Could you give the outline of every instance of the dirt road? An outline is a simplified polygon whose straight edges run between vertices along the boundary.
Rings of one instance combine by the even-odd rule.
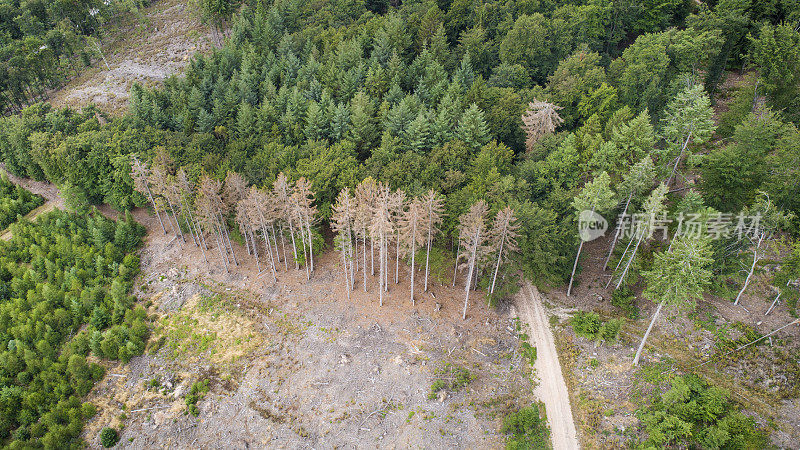
[[[537,349],[537,357],[535,368],[540,382],[535,391],[536,397],[544,403],[551,432],[552,443],[555,450],[567,450],[578,449],[579,445],[570,405],[569,394],[564,380],[548,318],[543,306],[539,292],[536,288],[526,281],[520,293],[517,297],[517,304],[520,319],[528,325],[528,333],[532,343]]]

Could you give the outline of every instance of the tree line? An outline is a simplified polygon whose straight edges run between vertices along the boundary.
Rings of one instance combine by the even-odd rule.
[[[311,184],[304,177],[291,181],[281,172],[271,187],[248,186],[246,180],[237,172],[229,172],[222,183],[204,175],[196,186],[189,181],[183,168],[177,168],[169,155],[160,150],[151,165],[132,156],[131,170],[136,189],[147,197],[163,233],[172,233],[183,242],[199,247],[205,261],[209,263],[207,251],[215,247],[224,270],[239,264],[231,239],[231,226],[235,226],[248,254],[254,257],[259,275],[267,273],[277,282],[277,271],[304,268],[308,279],[314,271],[314,252],[322,249],[322,235],[316,227],[319,219]],[[422,267],[415,261],[421,248],[425,251],[423,291],[428,292],[431,253],[444,218],[444,196],[432,190],[414,198],[400,190],[393,191],[384,183],[366,177],[351,192],[348,186],[340,191],[332,208],[331,229],[337,233],[335,243],[342,255],[342,272],[348,298],[356,285],[356,274],[361,270],[363,277],[362,287],[367,293],[368,277],[378,276],[379,303],[382,307],[384,293],[389,291],[390,278],[399,283],[400,258],[410,262],[410,302],[415,305],[416,273]],[[501,265],[517,250],[518,226],[513,209],[507,206],[496,212],[493,223],[489,222],[489,207],[485,201],[478,201],[458,219],[459,236],[455,262],[453,286],[460,271],[465,274],[465,300],[463,314],[465,319],[470,291],[477,289],[479,274],[486,274],[491,281],[488,288],[489,294],[494,294]],[[393,278],[390,257],[391,249],[395,252]]]

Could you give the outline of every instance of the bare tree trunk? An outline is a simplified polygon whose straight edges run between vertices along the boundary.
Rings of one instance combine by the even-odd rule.
[[[568,286],[567,295],[568,298],[570,295],[574,279],[574,274],[575,274],[579,259],[584,243],[585,242],[581,239],[574,263],[573,266],[570,281]]]
[[[364,292],[367,292],[367,282],[366,259],[366,253],[367,249],[366,242],[366,234],[364,234],[364,237],[362,243],[363,265],[362,263],[363,280],[364,284],[363,289],[364,287]]]
[[[677,168],[684,152],[687,147],[692,135],[691,131],[687,136],[685,141],[677,158],[674,165],[670,176],[667,181],[666,186],[669,187],[674,177]]]
[[[214,236],[217,243],[218,250],[220,253],[226,272],[229,272],[228,266],[225,253],[223,250],[218,237],[217,233],[214,233]]]
[[[223,236],[227,243],[228,248],[230,248],[230,252],[235,265],[238,266],[238,262],[235,255],[234,249],[229,238],[229,234],[225,220],[220,211],[219,213],[221,221],[220,225],[223,231]]]
[[[608,263],[612,255],[619,237],[621,229],[618,225],[615,234],[606,259],[605,260],[603,268],[604,272],[607,269]],[[633,192],[631,192],[626,202],[625,207],[620,217],[625,217],[629,206],[629,204],[632,198]]]
[[[628,243],[626,247],[617,264],[612,272],[612,275],[609,279],[605,287],[607,289],[610,285],[613,280],[613,276],[616,272],[627,254],[628,250],[632,244],[634,240],[635,239],[631,238]]]
[[[425,275],[424,288],[424,292],[427,292],[428,288],[429,265],[429,261],[430,251],[432,243],[432,228],[430,206],[429,207],[429,217],[427,246],[425,268]]]
[[[169,205],[176,223],[177,229],[180,236],[183,242],[186,243],[186,240],[180,228],[180,227],[178,219],[178,215],[176,214],[172,204],[168,199],[167,202]]]
[[[460,238],[458,241],[455,262],[454,273],[452,286],[455,287],[458,269],[458,261],[460,254]]]
[[[383,304],[383,291],[384,293],[383,284],[384,280],[383,263],[383,239],[384,231],[381,229],[379,238],[381,242],[379,244],[380,248],[379,249],[379,290],[380,306],[384,305]]]
[[[635,256],[639,246],[644,236],[644,232],[643,231],[638,240],[626,265],[624,270],[617,283],[615,289],[619,289],[626,275]]]
[[[277,234],[275,230],[274,223],[275,222],[271,222],[270,224],[270,228],[272,232],[272,242],[273,242],[275,258],[279,264],[281,262],[279,250],[277,240]]]
[[[462,319],[465,320],[468,305],[469,295],[473,279],[473,275],[476,261],[477,252],[477,248],[479,240],[480,234],[480,230],[475,235],[472,253],[470,260],[465,289],[466,293],[464,306],[463,311]]]
[[[659,315],[664,304],[664,301],[659,303],[659,304],[657,309],[654,314],[652,319],[641,341],[634,358],[633,363],[634,366],[638,365],[639,360],[646,341]]]
[[[753,262],[749,272],[744,283],[735,300],[734,305],[738,305],[738,301],[739,302],[742,295],[748,286],[751,278],[754,272],[755,267],[759,259],[758,256],[758,251],[762,242],[764,238],[764,233],[760,233],[759,240],[753,253]]]
[[[415,264],[416,242],[417,219],[418,218],[414,217],[414,222],[412,226],[411,252],[412,259],[411,260],[411,279],[410,277],[411,285],[410,292],[411,294],[412,306],[415,306],[414,290],[415,286]]]
[[[297,253],[296,244],[295,240],[293,227],[292,224],[291,219],[289,219],[288,224],[290,232],[291,239],[295,262],[296,270],[299,270],[299,264],[297,260],[298,256]]]
[[[398,230],[396,241],[397,239],[396,252],[396,257],[395,284],[399,284],[399,266],[400,238],[400,234]]]
[[[345,288],[347,295],[348,303],[350,300],[350,284],[348,280],[347,254],[347,248],[346,244],[344,240],[344,235],[340,236],[341,240],[342,250],[343,270],[345,282]]]
[[[285,232],[283,228],[283,224],[281,224],[280,229],[281,233],[282,247],[283,247],[284,259],[285,270],[288,271],[287,253],[285,239]]]
[[[310,274],[309,267],[308,254],[306,250],[306,240],[304,226],[301,219],[300,227],[299,232],[301,238],[302,250],[304,258],[304,265],[306,270],[307,276],[307,280],[310,280]]]
[[[260,272],[261,274],[259,252],[258,254],[257,244],[254,233],[252,230],[247,230],[250,235],[250,239],[253,245],[253,255],[255,256],[257,264],[257,270],[259,274]]]
[[[272,250],[270,246],[268,234],[266,227],[262,222],[262,233],[264,234],[265,244],[267,248],[271,266],[271,269],[273,276],[274,281],[277,282],[277,278],[274,260],[272,254]]]
[[[373,276],[375,275],[374,266],[374,244],[373,239],[370,239],[371,265],[371,275]]]
[[[503,249],[505,241],[505,232],[501,237],[501,243],[499,251],[495,269],[493,276],[492,285],[491,284],[490,294],[494,294],[496,280],[502,256]]]
[[[152,204],[155,212],[163,231],[166,236],[167,232],[159,213],[158,210],[156,203],[152,195],[151,191],[147,182],[142,183],[144,184],[147,190],[148,197]]]
[[[310,261],[310,269],[312,273],[314,270],[314,266],[313,243],[313,239],[312,232],[310,226],[310,220],[307,214],[306,219],[306,225],[308,236],[309,245]]]

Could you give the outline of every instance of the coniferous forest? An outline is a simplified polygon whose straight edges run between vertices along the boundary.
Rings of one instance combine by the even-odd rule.
[[[10,174],[57,185],[74,213],[58,211],[10,226],[14,237],[0,246],[0,442],[51,447],[76,440],[91,409],[80,400],[104,372],[86,356],[125,361],[142,352],[148,334],[145,313],[128,294],[140,267],[136,252],[145,230],[128,215],[114,223],[93,208],[106,203],[119,212],[148,207],[162,230],[233,272],[244,257],[233,244],[240,243],[270,279],[293,268],[313,277],[315,255],[333,247],[348,297],[377,275],[380,306],[390,285],[398,283],[400,263],[411,267],[409,304],[429,288],[432,266],[453,267],[453,285],[463,287],[465,320],[472,290],[484,290],[493,306],[515,294],[521,277],[571,296],[588,264],[600,266],[615,299],[639,294],[656,308],[634,356],[636,366],[663,308],[694,308],[707,292],[728,298],[734,306],[753,284],[773,243],[785,245],[769,283],[795,318],[800,274],[800,4],[786,0],[650,1],[371,0],[305,1],[293,0],[197,1],[192,4],[220,38],[212,51],[194,56],[185,71],[155,86],[133,85],[127,112],[113,116],[92,105],[79,110],[54,108],[44,101],[48,92],[104,57],[93,39],[101,36],[103,18],[135,10],[140,4],[0,0],[0,160]],[[643,410],[650,446],[744,448],[761,442],[754,425],[738,413],[716,412],[705,422],[661,399]],[[42,204],[40,199],[2,179],[0,183],[0,229]],[[608,218],[610,235],[599,261],[588,261],[579,225],[583,212]],[[701,396],[706,383],[689,377],[676,379],[671,389]],[[677,433],[660,419],[669,413],[688,430],[719,426],[719,434]],[[643,219],[626,230],[617,217]],[[696,221],[694,233],[683,222],[690,216]],[[731,408],[726,396],[714,390],[720,402]]]

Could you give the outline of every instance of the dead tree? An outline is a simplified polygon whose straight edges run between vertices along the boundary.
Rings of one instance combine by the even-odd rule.
[[[284,174],[280,173],[277,177],[273,187],[273,193],[282,219],[286,224],[289,230],[296,269],[299,270],[298,256],[297,252],[294,229],[294,209],[292,206],[292,197],[293,187]],[[285,244],[284,251],[285,253]]]
[[[519,225],[516,222],[516,218],[512,209],[508,206],[498,212],[495,218],[491,233],[491,246],[497,253],[497,258],[496,262],[490,290],[490,294],[494,294],[497,275],[502,261],[508,258],[508,255],[518,250],[517,243]]]
[[[354,216],[354,229],[356,233],[356,243],[359,237],[362,241],[362,268],[363,274],[364,292],[367,292],[367,265],[366,261],[367,255],[367,239],[369,238],[372,227],[373,211],[374,195],[377,190],[377,186],[374,179],[370,178],[365,178],[356,188],[354,194],[356,204],[356,208]]]
[[[379,290],[380,306],[383,306],[383,298],[386,288],[385,283],[386,279],[385,275],[387,270],[387,245],[388,237],[392,232],[392,223],[390,217],[390,196],[388,188],[381,184],[378,187],[378,195],[376,196],[373,208],[373,217],[371,230],[373,238],[377,238],[379,249]]]
[[[407,204],[406,199],[406,193],[398,189],[392,195],[390,199],[390,215],[393,227],[395,231],[394,236],[396,246],[395,263],[395,284],[399,284],[399,262],[401,251],[401,235],[400,231]]]
[[[149,185],[149,169],[147,165],[140,162],[136,156],[132,156],[131,165],[131,175],[134,182],[134,186],[137,191],[146,194],[152,206],[160,224],[165,235],[167,234],[167,231],[160,216],[157,205]]]
[[[335,204],[333,206],[333,213],[331,219],[331,223],[332,229],[338,233],[338,239],[341,247],[345,288],[347,292],[348,302],[350,299],[350,291],[353,287],[352,279],[353,275],[353,266],[351,246],[351,242],[353,220],[354,204],[353,198],[350,193],[349,188],[345,188],[340,193]]]
[[[410,252],[411,259],[410,282],[410,294],[413,306],[415,303],[415,299],[414,295],[415,289],[415,274],[416,270],[415,259],[417,246],[422,244],[424,237],[422,230],[425,225],[424,220],[426,210],[420,199],[414,199],[410,200],[402,222],[402,236],[405,248]]]
[[[465,262],[465,266],[467,270],[467,277],[465,285],[465,300],[462,319],[466,319],[466,314],[468,305],[469,295],[474,279],[478,270],[482,266],[483,258],[487,252],[486,237],[486,222],[488,211],[488,207],[485,201],[481,200],[472,205],[469,212],[461,216],[459,226],[462,246],[465,250],[467,258]]]
[[[219,183],[204,175],[198,187],[198,194],[195,202],[196,214],[200,223],[203,228],[214,236],[222,260],[225,267],[226,272],[229,272],[229,261],[224,239],[223,233],[217,212],[218,210],[218,202],[222,201],[218,197]]]
[[[304,237],[308,240],[309,253],[306,263],[312,273],[314,270],[313,242],[312,225],[314,224],[316,215],[316,208],[313,204],[314,198],[314,194],[311,188],[311,184],[306,178],[302,177],[296,181],[293,203],[296,209],[296,214],[299,221],[301,232],[305,229]]]
[[[545,136],[553,133],[557,127],[564,123],[557,111],[563,108],[551,103],[534,99],[534,101],[529,103],[528,110],[522,116],[523,125],[522,128],[527,137],[526,144],[527,150],[531,151],[537,142]]]
[[[432,189],[422,196],[421,201],[425,209],[425,215],[424,222],[427,229],[427,243],[425,267],[425,272],[424,291],[427,292],[428,287],[429,263],[430,253],[434,237],[439,231],[439,226],[442,222],[443,204],[443,197]]]

